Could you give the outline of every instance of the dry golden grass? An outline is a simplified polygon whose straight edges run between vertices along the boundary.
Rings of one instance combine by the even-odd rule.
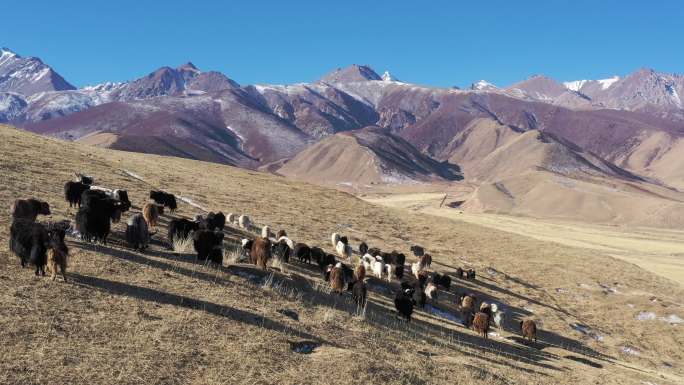
[[[400,193],[390,194],[380,194],[366,195],[365,199],[369,202],[457,220],[496,229],[545,241],[554,242],[573,247],[582,248],[619,258],[684,285],[684,231],[677,229],[671,229],[593,224],[560,220],[540,219],[528,217],[491,214],[474,214],[439,205],[444,197],[444,193]]]
[[[99,185],[128,189],[135,211],[145,202],[151,184],[182,196],[203,208],[248,214],[257,225],[268,224],[274,232],[283,227],[292,239],[328,248],[330,232],[346,233],[355,245],[362,239],[372,246],[407,251],[411,242],[426,246],[434,256],[433,269],[449,272],[456,266],[475,267],[480,277],[474,282],[455,281],[456,290],[467,290],[509,305],[512,318],[533,317],[541,327],[538,345],[522,345],[513,327],[484,343],[474,332],[429,313],[418,311],[411,325],[396,320],[387,284],[370,278],[371,300],[362,317],[347,296],[329,295],[314,269],[294,262],[282,272],[277,267],[265,272],[226,260],[220,269],[194,262],[194,255],[166,249],[161,230],[146,253],[132,252],[120,243],[122,224],[116,226],[111,246],[93,246],[70,238],[69,284],[37,277],[4,248],[0,253],[0,341],[0,384],[293,384],[439,384],[452,383],[475,384],[682,383],[684,330],[660,320],[639,321],[634,317],[641,311],[653,312],[659,317],[673,314],[684,316],[681,300],[684,293],[679,286],[628,263],[583,250],[523,237],[471,224],[371,205],[348,194],[258,173],[194,161],[112,151],[52,140],[0,127],[0,202],[6,207],[17,197],[35,196],[50,201],[54,219],[74,216],[62,197],[63,184],[78,170],[95,176]],[[586,325],[603,338],[600,342],[569,327],[576,322]],[[182,202],[176,215],[191,217],[201,209]],[[317,346],[311,354],[294,353],[292,347],[309,341]],[[6,244],[9,225],[7,215],[0,220],[0,241]],[[227,239],[235,244],[245,233],[230,226]],[[453,296],[442,295],[439,307],[452,309]],[[623,353],[623,345],[639,350],[639,356]],[[283,314],[282,310],[296,311],[298,321]],[[162,217],[160,231],[170,217]]]

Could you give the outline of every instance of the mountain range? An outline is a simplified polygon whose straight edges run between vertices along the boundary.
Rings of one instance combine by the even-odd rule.
[[[684,189],[684,108],[679,96],[684,94],[684,77],[643,68],[626,76],[600,80],[558,81],[538,74],[502,89],[482,79],[468,89],[428,87],[401,81],[386,71],[382,76],[365,64],[338,68],[312,82],[287,85],[241,85],[220,72],[200,70],[191,63],[158,69],[145,76],[126,82],[101,84],[77,89],[38,58],[24,58],[3,47],[0,59],[0,121],[45,135],[115,149],[199,159],[253,169],[261,169],[318,183],[342,185],[444,182],[464,179],[478,184],[470,206],[484,210],[509,211],[530,191],[503,187],[502,181],[523,186],[520,177],[533,184],[529,172],[597,185],[636,190],[678,201],[677,189]],[[505,196],[495,210],[482,196]],[[588,192],[578,199],[588,199]]]

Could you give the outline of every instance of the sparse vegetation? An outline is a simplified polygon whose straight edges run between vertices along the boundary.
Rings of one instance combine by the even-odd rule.
[[[228,264],[227,265],[239,263],[241,261],[241,257],[240,250],[238,247],[225,247],[224,245],[223,252],[223,258],[224,264]]]
[[[0,201],[6,205],[28,192],[51,205],[53,220],[74,218],[62,196],[64,183],[86,164],[102,184],[126,188],[134,207],[146,202],[151,186],[121,171],[130,170],[158,189],[188,192],[200,206],[227,212],[246,212],[274,229],[286,229],[291,238],[333,252],[328,235],[342,222],[353,246],[363,240],[384,250],[407,249],[413,244],[423,245],[433,256],[432,269],[452,273],[456,267],[473,267],[479,272],[476,281],[453,280],[451,293],[468,291],[507,305],[512,323],[526,316],[539,321],[538,342],[524,343],[513,327],[484,342],[475,332],[435,313],[416,310],[410,324],[397,318],[392,303],[393,284],[370,278],[368,287],[370,299],[361,317],[349,294],[333,295],[314,265],[292,262],[286,274],[236,263],[242,230],[231,226],[226,233],[223,267],[217,268],[196,262],[190,246],[174,246],[173,252],[163,249],[164,240],[158,232],[145,252],[133,252],[120,241],[124,223],[114,225],[108,246],[89,245],[68,237],[70,253],[68,283],[35,277],[31,271],[21,269],[17,258],[1,248],[0,297],[0,338],[3,342],[0,384],[193,383],[210,384],[328,384],[333,374],[339,384],[447,384],[523,384],[640,383],[677,384],[683,379],[684,330],[658,318],[684,314],[682,287],[635,266],[595,252],[544,242],[463,222],[375,206],[343,193],[254,172],[187,160],[117,152],[56,141],[0,127],[0,153],[14,155],[0,157]],[[440,310],[455,315],[454,294],[440,293]],[[292,352],[292,343],[311,341],[316,346],[309,355]],[[181,202],[175,215],[192,218],[198,209]],[[9,218],[0,218],[0,242],[7,242]],[[642,311],[653,312],[656,318],[642,322],[635,317]],[[585,324],[600,340],[571,327]],[[641,354],[627,356],[622,349],[627,344]],[[281,313],[283,308],[298,314],[298,321]],[[162,229],[170,217],[164,214],[157,225]]]
[[[194,252],[193,245],[193,239],[190,237],[182,238],[184,237],[174,237],[172,245],[173,251],[178,254],[189,254]],[[224,253],[224,261],[226,256]]]

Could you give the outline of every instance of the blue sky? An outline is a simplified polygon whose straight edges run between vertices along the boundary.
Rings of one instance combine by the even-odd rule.
[[[168,1],[32,0],[3,2],[0,29],[0,46],[6,46],[23,56],[38,56],[51,65],[68,80],[78,86],[108,81],[121,81],[142,76],[163,65],[177,66],[190,60],[202,70],[219,70],[242,84],[265,83],[290,83],[315,80],[332,69],[354,63],[371,65],[379,74],[388,69],[401,80],[436,86],[467,86],[478,79],[486,79],[498,85],[507,85],[535,74],[542,73],[560,80],[602,78],[629,73],[641,67],[648,67],[665,72],[684,73],[683,29],[684,1],[553,1],[496,0],[486,1],[355,1],[257,1]]]

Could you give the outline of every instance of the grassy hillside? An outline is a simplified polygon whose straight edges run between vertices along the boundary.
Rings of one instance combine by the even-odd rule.
[[[355,245],[362,239],[372,246],[406,251],[413,242],[427,247],[434,257],[433,269],[448,273],[458,266],[474,267],[480,275],[474,282],[456,281],[452,291],[466,290],[507,305],[512,319],[507,331],[496,331],[487,341],[438,314],[419,311],[410,326],[395,320],[390,292],[396,287],[370,278],[371,302],[364,317],[354,315],[348,298],[326,294],[314,269],[297,263],[269,271],[271,278],[245,265],[227,263],[219,269],[197,264],[192,254],[176,254],[162,247],[163,227],[156,237],[152,248],[144,253],[134,252],[121,245],[122,224],[116,226],[111,246],[92,246],[71,238],[70,283],[35,277],[30,269],[21,269],[17,258],[0,247],[0,341],[0,383],[7,384],[320,384],[339,383],[436,384],[454,383],[475,384],[681,383],[684,379],[684,325],[672,325],[659,317],[684,316],[682,287],[628,263],[553,243],[547,243],[462,222],[371,205],[345,193],[262,174],[209,163],[100,149],[40,137],[0,126],[0,201],[6,208],[17,197],[35,196],[50,201],[55,219],[74,217],[62,197],[63,183],[79,171],[94,175],[100,185],[127,189],[137,212],[152,185],[176,193],[207,209],[249,214],[256,223],[286,229],[293,239],[329,248],[329,236],[334,230],[349,235]],[[523,345],[512,322],[525,317],[535,318],[541,328],[538,344]],[[441,295],[437,308],[453,313],[453,295]],[[202,210],[182,202],[176,215],[190,217]],[[9,222],[7,214],[0,219],[0,242],[7,243]],[[292,348],[306,342],[317,346],[311,354],[296,353]],[[655,320],[638,321],[640,312],[653,312]],[[244,236],[238,229],[229,228],[229,241]],[[283,309],[298,313],[298,321],[283,314]]]

